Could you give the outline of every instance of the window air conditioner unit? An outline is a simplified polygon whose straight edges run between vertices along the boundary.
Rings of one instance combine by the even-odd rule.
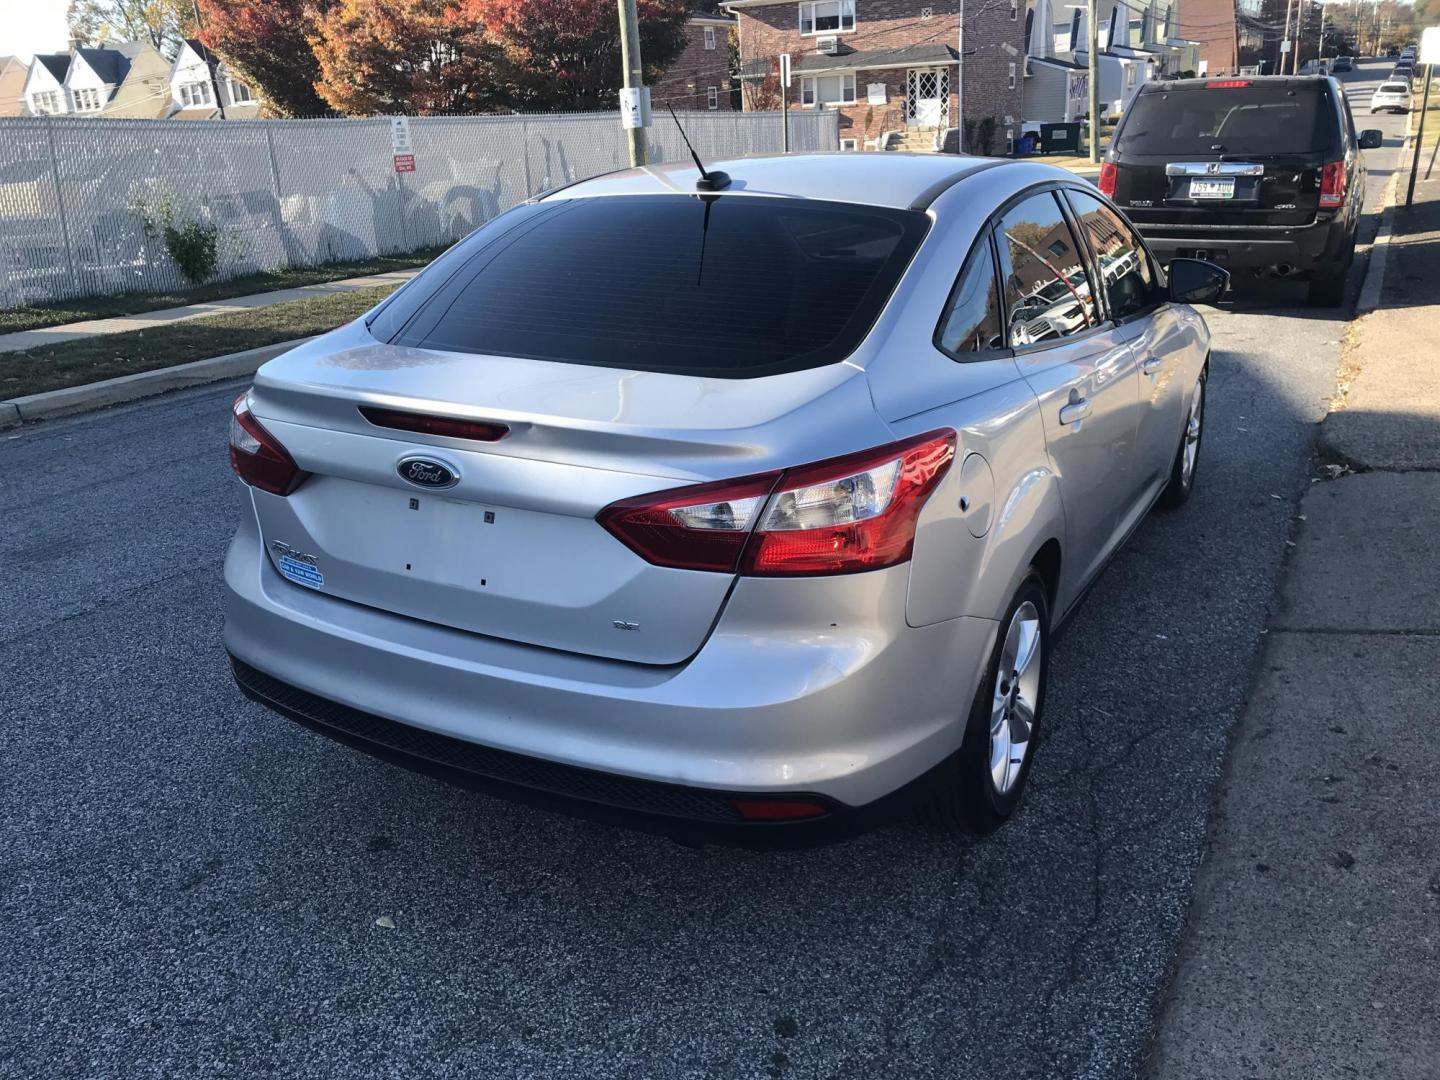
[[[816,52],[828,55],[836,55],[839,51],[840,40],[837,36],[817,37],[816,46]]]

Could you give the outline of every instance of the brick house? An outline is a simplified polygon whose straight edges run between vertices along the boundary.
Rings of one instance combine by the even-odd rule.
[[[722,12],[707,10],[702,4],[688,20],[685,27],[686,47],[681,55],[652,86],[652,100],[658,109],[670,104],[677,110],[732,110],[730,38],[736,24],[735,18]]]
[[[743,107],[748,111],[779,108],[778,57],[785,52],[792,57],[791,109],[830,108],[840,113],[842,149],[957,149],[964,132],[965,150],[1004,154],[1021,121],[1025,0],[728,0],[722,5],[737,16]]]

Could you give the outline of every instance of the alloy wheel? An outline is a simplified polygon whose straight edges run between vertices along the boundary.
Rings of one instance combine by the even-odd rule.
[[[1181,478],[1183,485],[1188,489],[1192,481],[1199,449],[1203,421],[1204,403],[1204,383],[1203,379],[1197,383],[1191,398],[1184,437]]]
[[[994,689],[990,730],[990,770],[992,782],[997,793],[1006,795],[1017,783],[1031,745],[1040,690],[1042,641],[1039,612],[1033,602],[1027,600],[1016,609],[1006,630]]]

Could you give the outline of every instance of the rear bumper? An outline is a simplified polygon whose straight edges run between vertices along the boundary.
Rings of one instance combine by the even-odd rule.
[[[994,622],[963,618],[914,629],[903,621],[909,567],[849,577],[844,588],[858,597],[853,611],[813,608],[803,589],[810,579],[741,581],[704,648],[686,664],[656,667],[576,656],[446,629],[325,596],[281,579],[261,553],[253,521],[234,540],[226,563],[227,607],[224,640],[242,690],[277,711],[378,756],[470,786],[672,835],[695,834],[744,843],[811,842],[854,831],[901,810],[917,782],[959,748],[966,713],[993,640]],[[745,823],[727,800],[739,796],[812,796],[830,809],[826,817],[781,825]]]
[[[1136,226],[1163,265],[1177,257],[1197,257],[1209,259],[1228,269],[1270,268],[1284,264],[1303,271],[1311,271],[1342,262],[1351,236],[1341,218],[1334,217],[1305,226],[1261,228],[1203,229],[1178,229],[1164,225],[1135,221]]]

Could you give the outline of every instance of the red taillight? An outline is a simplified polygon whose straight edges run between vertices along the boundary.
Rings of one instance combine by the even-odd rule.
[[[1345,162],[1341,160],[1327,163],[1322,167],[1319,203],[1320,208],[1337,208],[1343,204],[1346,188]]]
[[[1215,80],[1207,81],[1205,85],[1205,89],[1229,89],[1249,87],[1254,84],[1251,80],[1245,79],[1230,79],[1226,80]]]
[[[781,474],[772,472],[735,480],[695,485],[669,491],[662,491],[616,502],[601,510],[595,520],[644,559],[652,564],[687,569],[734,572],[759,512]]]
[[[599,523],[648,562],[666,566],[766,576],[852,573],[895,565],[910,559],[919,512],[954,460],[954,431],[931,433],[870,450],[784,471],[654,493],[612,504],[597,515]]]
[[[446,437],[478,441],[498,441],[510,433],[508,425],[496,422],[470,420],[413,413],[397,410],[360,406],[359,411],[365,419],[376,426]]]
[[[806,800],[769,798],[765,799],[732,798],[729,803],[746,821],[790,821],[823,816],[830,812],[824,805]]]
[[[1115,193],[1117,172],[1116,163],[1104,162],[1101,166],[1098,182],[1098,188],[1103,195],[1113,198]]]
[[[229,452],[232,468],[245,483],[276,495],[285,496],[292,493],[306,474],[300,470],[283,446],[255,419],[248,406],[249,395],[246,391],[233,404],[229,435]]]

